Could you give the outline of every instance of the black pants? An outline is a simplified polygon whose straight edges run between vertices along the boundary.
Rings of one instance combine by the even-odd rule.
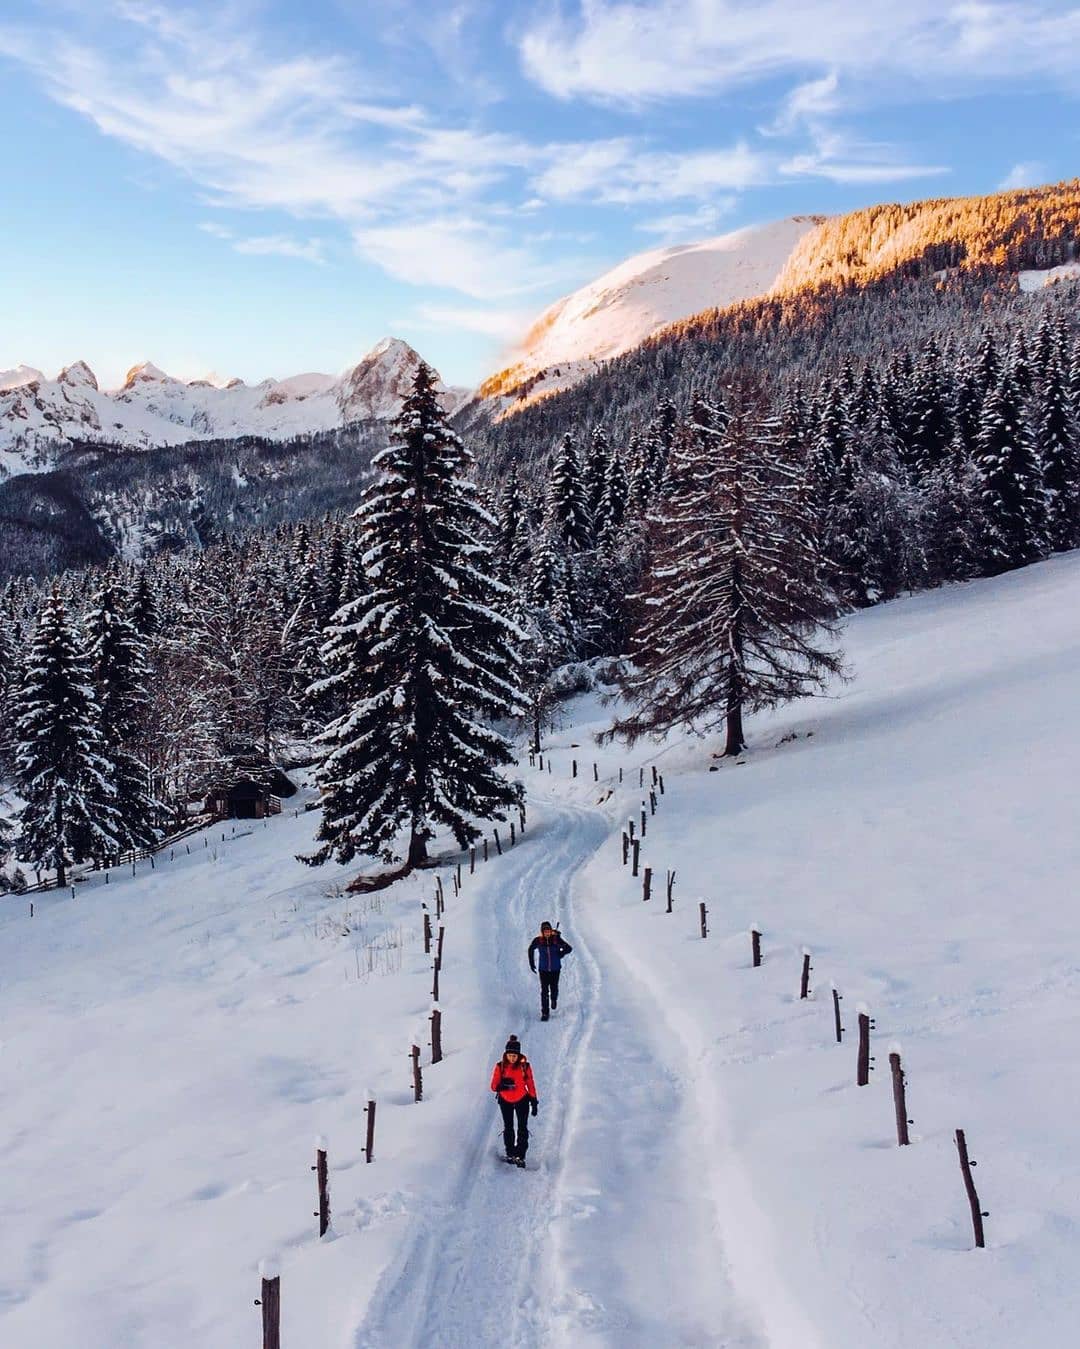
[[[503,1135],[506,1153],[509,1157],[519,1157],[524,1159],[527,1151],[529,1138],[528,1121],[530,1106],[530,1099],[526,1097],[515,1103],[508,1103],[499,1098],[499,1104],[503,1119],[504,1129]],[[515,1116],[517,1127],[517,1137],[516,1142],[514,1132]]]
[[[543,1015],[549,1014],[549,998],[551,1007],[557,1007],[560,971],[539,972],[541,996],[541,1011]]]

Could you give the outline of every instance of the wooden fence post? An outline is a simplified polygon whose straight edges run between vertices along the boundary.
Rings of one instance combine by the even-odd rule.
[[[657,784],[658,780],[658,771],[655,765],[651,765],[652,784],[654,788]]]
[[[432,1010],[430,1018],[431,1024],[431,1034],[432,1064],[436,1064],[442,1061],[441,1020],[441,1012],[437,1007]]]
[[[255,1305],[260,1306],[262,1313],[263,1349],[280,1349],[280,1267],[276,1258],[266,1258],[260,1262],[261,1290],[261,1298],[255,1300]]]
[[[699,904],[700,928],[700,934],[703,939],[707,938],[708,933],[707,922],[707,910],[705,902],[701,901]]]
[[[598,766],[596,762],[593,763],[594,782],[598,782]]]
[[[445,926],[440,925],[438,933],[436,957],[439,963],[440,967],[443,959],[443,950],[445,930]]]
[[[750,933],[752,944],[752,966],[755,968],[760,967],[762,963],[761,942],[761,931],[756,927],[751,927]]]
[[[520,832],[523,836],[526,831],[526,812],[524,808],[522,808],[519,813]]]
[[[628,861],[630,838],[625,830],[621,834],[622,848],[622,863],[625,867]]]
[[[902,1068],[900,1046],[894,1043],[890,1047],[889,1058],[892,1080],[898,1145],[902,1146],[910,1144],[908,1128],[905,1081],[905,1075]]]
[[[470,845],[470,874],[474,874],[476,865],[476,849],[475,845]]]
[[[512,820],[509,825],[510,833],[510,844],[512,848],[516,845],[516,834],[515,825]]]
[[[432,934],[430,916],[426,906],[424,906],[423,919],[423,928],[424,950],[424,954],[430,954]]]
[[[365,1110],[367,1118],[366,1123],[365,1158],[369,1165],[373,1160],[375,1136],[376,1101],[373,1094],[369,1092],[369,1097]]]
[[[639,867],[640,845],[639,841],[635,839],[632,844],[632,876],[637,877],[639,873]]]
[[[325,1138],[319,1137],[316,1141],[316,1163],[311,1169],[317,1173],[318,1198],[319,1207],[315,1215],[319,1218],[319,1235],[321,1239],[329,1228],[330,1214],[328,1183],[327,1144]]]
[[[410,1056],[412,1060],[412,1067],[414,1102],[420,1102],[422,1098],[422,1076],[420,1064],[420,1047],[414,1044],[410,1050]]]
[[[619,768],[619,784],[623,784],[624,770],[621,765]]]
[[[539,769],[542,773],[544,770],[544,759],[542,753],[539,757]]]
[[[549,758],[547,766],[547,770],[550,775],[552,771],[552,764],[550,758]]]
[[[981,1210],[979,1199],[974,1184],[971,1170],[977,1163],[969,1158],[964,1130],[956,1129],[955,1136],[963,1176],[970,1207],[976,1248],[985,1248],[985,1243],[982,1219],[990,1214]]]
[[[635,841],[636,828],[634,820],[632,818],[628,820],[628,832],[631,845]]]
[[[483,860],[486,864],[489,858],[488,840],[487,840],[486,835],[483,840]]]
[[[646,837],[647,827],[647,818],[644,801],[642,800],[640,814],[640,831],[642,839]]]
[[[643,873],[643,892],[642,896],[643,902],[649,902],[651,895],[652,867],[645,867]]]
[[[440,961],[436,958],[433,968],[432,1002],[439,1002],[439,977],[441,965]]]
[[[456,867],[457,894],[460,894],[462,883],[462,868],[460,860]]]
[[[857,1008],[858,1017],[859,1043],[857,1059],[857,1086],[868,1085],[873,1058],[870,1054],[870,1031],[874,1023],[865,1004],[859,1004]]]
[[[835,983],[831,983],[834,1015],[834,1024],[836,1040],[838,1044],[842,1043],[842,1037],[844,1030],[841,1022],[840,1003],[842,995],[839,994]]]
[[[676,873],[675,869],[667,870],[666,877],[666,899],[667,903],[666,912],[670,914],[673,910],[673,889]]]
[[[657,804],[657,799],[655,791],[650,790],[649,797],[650,815],[655,816]]]
[[[493,829],[493,835],[496,848],[498,855],[502,857],[502,849],[498,831],[497,829]]]
[[[664,779],[662,773],[658,777],[658,783],[660,795],[664,795],[665,791],[664,783]]]
[[[807,1000],[809,993],[809,976],[811,968],[811,954],[809,948],[804,947],[802,954],[803,955],[800,987],[800,1000]]]
[[[644,770],[643,766],[639,768],[639,787],[642,787],[644,784]]]
[[[577,762],[576,758],[572,760],[572,778],[576,779],[577,775]]]

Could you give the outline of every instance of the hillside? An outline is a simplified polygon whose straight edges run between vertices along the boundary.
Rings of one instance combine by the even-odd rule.
[[[589,696],[571,706],[542,775],[524,765],[531,819],[519,846],[465,874],[460,898],[449,892],[441,1003],[446,1061],[429,1065],[430,960],[421,951],[421,900],[431,900],[431,874],[367,899],[341,894],[342,872],[312,873],[293,860],[315,832],[310,813],[213,831],[135,877],[90,878],[68,895],[0,902],[0,1009],[8,1083],[7,1222],[0,1231],[0,1339],[7,1349],[243,1344],[258,1336],[256,1261],[274,1247],[282,1252],[283,1344],[356,1346],[723,1345],[780,1349],[996,1349],[1068,1343],[1080,1308],[1075,1282],[1080,1202],[1071,1184],[1078,1036],[1073,894],[1080,879],[1070,786],[1080,745],[1080,553],[1019,572],[882,606],[846,623],[853,682],[749,724],[752,752],[711,772],[710,743],[681,737],[629,753],[589,745],[608,714]],[[518,1032],[535,1066],[541,1103],[525,1175],[501,1166],[487,1079],[508,1032]],[[542,917],[558,921],[573,947],[555,1020],[541,1027],[523,948]],[[666,780],[642,850],[655,882],[650,904],[619,860],[619,831],[639,806],[638,765]],[[975,1252],[952,1134],[966,1127],[987,1219],[987,1250]],[[896,1147],[886,1053],[897,1038],[908,1075],[912,1146]],[[854,1086],[854,1013],[863,1000],[875,1017],[876,1070],[868,1088]],[[332,1234],[315,1236],[312,1139],[329,1138]],[[375,1162],[363,1164],[363,1107],[378,1099]],[[424,1101],[411,1101],[408,1043],[423,1045]],[[812,997],[797,998],[802,945],[813,950]],[[843,993],[844,1045],[834,1043],[830,978]],[[763,929],[764,966],[749,969],[750,923]],[[663,875],[677,867],[672,914],[663,911]],[[698,898],[708,904],[709,938],[700,939]]]
[[[582,288],[552,305],[536,320],[506,368],[484,381],[479,390],[481,400],[494,400],[488,411],[520,408],[537,399],[574,385],[605,362],[636,347],[663,327],[708,308],[723,307],[770,292],[796,244],[821,223],[821,217],[799,216],[762,225],[747,227],[699,243],[655,249],[633,256]]]

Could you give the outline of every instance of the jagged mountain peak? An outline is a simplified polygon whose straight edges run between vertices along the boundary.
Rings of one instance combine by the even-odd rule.
[[[30,384],[43,382],[45,378],[44,373],[35,368],[21,364],[11,369],[0,371],[0,392],[11,390]]]
[[[88,364],[82,360],[78,360],[62,369],[57,377],[57,383],[70,388],[90,388],[96,391],[100,388],[96,376]]]
[[[168,384],[178,384],[182,382],[168,375],[152,362],[144,361],[130,368],[127,373],[122,388],[127,390],[142,382],[150,382]]]

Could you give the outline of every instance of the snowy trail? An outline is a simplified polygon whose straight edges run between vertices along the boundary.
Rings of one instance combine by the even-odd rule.
[[[447,1164],[458,1166],[445,1203],[422,1220],[398,1263],[383,1280],[353,1341],[357,1349],[394,1346],[531,1348],[542,1345],[753,1345],[733,1312],[709,1205],[694,1182],[693,1159],[702,1145],[685,1113],[683,1093],[643,1021],[636,993],[594,956],[574,915],[574,878],[609,833],[609,825],[597,812],[546,802],[524,846],[503,858],[497,882],[485,889],[486,920],[477,925],[476,969],[490,1007],[493,1034],[487,1059],[476,1064],[477,1104],[475,1128],[450,1146]],[[487,1077],[509,1033],[518,1033],[536,1073],[541,1113],[532,1123],[528,1173],[501,1164],[501,1120],[488,1098]],[[564,967],[559,1009],[547,1025],[539,1024],[537,986],[525,963],[525,945],[545,917],[562,924],[575,949]]]

